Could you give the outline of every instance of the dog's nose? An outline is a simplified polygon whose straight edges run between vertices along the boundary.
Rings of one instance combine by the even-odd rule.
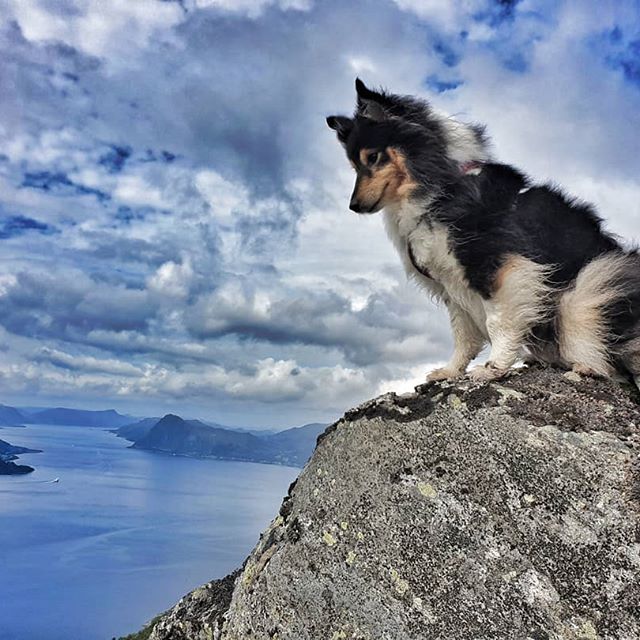
[[[352,211],[357,212],[361,212],[361,208],[360,204],[358,200],[354,198],[352,198],[350,202],[349,207]]]

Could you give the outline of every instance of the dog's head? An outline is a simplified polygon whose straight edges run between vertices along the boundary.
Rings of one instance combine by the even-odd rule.
[[[368,89],[361,80],[356,79],[357,107],[353,117],[331,116],[327,118],[327,125],[335,131],[356,173],[356,181],[349,207],[359,213],[373,213],[387,206],[397,205],[407,200],[425,195],[436,190],[450,178],[460,172],[460,163],[486,159],[485,141],[480,129],[461,124],[435,113],[427,103],[408,96],[400,96]]]

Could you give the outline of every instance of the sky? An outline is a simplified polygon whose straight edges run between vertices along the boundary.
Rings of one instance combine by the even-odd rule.
[[[353,0],[0,0],[0,403],[115,408],[134,415],[160,415],[169,411],[237,426],[282,427],[337,418],[349,407],[385,391],[409,391],[430,369],[446,360],[451,348],[447,315],[407,280],[378,216],[358,216],[347,209],[354,175],[325,120],[326,115],[353,112],[355,77],[398,93],[416,94],[463,121],[486,123],[496,159],[518,166],[538,181],[554,181],[576,196],[596,204],[611,230],[631,243],[640,239],[640,1]]]

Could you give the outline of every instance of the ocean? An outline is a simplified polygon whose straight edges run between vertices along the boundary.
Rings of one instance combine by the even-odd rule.
[[[18,462],[36,467],[36,472],[23,476],[0,476],[0,640],[105,640],[138,630],[148,620],[174,604],[186,591],[238,568],[257,541],[259,534],[275,515],[289,485],[299,473],[299,469],[261,464],[193,459],[151,453],[128,448],[130,443],[100,428],[31,425],[26,428],[1,428],[0,438],[13,444],[39,449],[44,453],[21,455]]]

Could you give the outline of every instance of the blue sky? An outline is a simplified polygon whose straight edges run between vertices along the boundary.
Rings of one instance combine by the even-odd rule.
[[[601,2],[378,0],[346,2],[299,0],[0,0],[0,403],[114,407],[137,414],[180,413],[238,425],[285,426],[335,418],[348,407],[386,390],[407,390],[447,356],[451,343],[445,314],[406,281],[378,216],[358,217],[346,209],[353,179],[342,151],[324,122],[325,115],[353,110],[355,76],[397,92],[418,94],[460,119],[487,123],[497,159],[518,165],[536,179],[559,181],[573,194],[596,203],[612,230],[630,240],[640,240],[640,4],[636,1]]]

